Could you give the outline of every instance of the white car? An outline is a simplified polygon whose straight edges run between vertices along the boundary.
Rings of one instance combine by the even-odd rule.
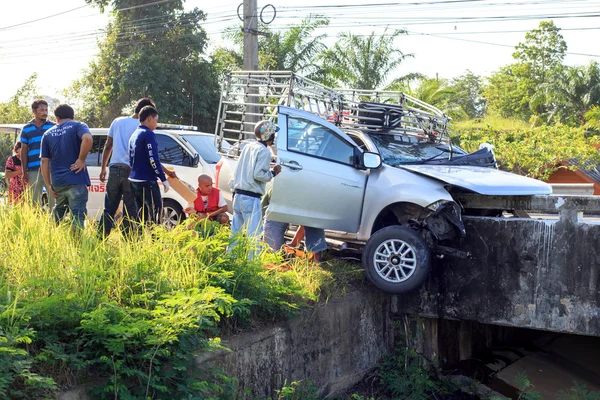
[[[214,144],[214,135],[188,130],[160,129],[155,130],[161,162],[167,167],[173,168],[181,181],[194,191],[197,186],[197,177],[202,174],[207,174],[214,178],[216,166],[221,157]],[[87,205],[88,217],[99,220],[103,211],[106,188],[106,183],[99,180],[102,158],[102,152],[107,138],[108,128],[90,128],[93,138],[93,145],[86,162],[92,185],[88,188],[89,196]],[[164,222],[167,226],[172,226],[185,219],[185,215],[182,211],[187,205],[186,201],[178,194],[173,189],[163,194],[164,208],[163,212]],[[10,134],[15,135],[15,141],[19,136],[23,125],[12,124],[10,125],[0,125],[0,134]],[[224,144],[225,148],[229,146],[228,142]]]

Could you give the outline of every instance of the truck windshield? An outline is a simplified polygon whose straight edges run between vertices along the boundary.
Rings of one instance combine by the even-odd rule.
[[[427,137],[420,138],[420,137],[386,134],[368,134],[377,148],[382,158],[383,162],[394,167],[401,164],[420,164],[435,160],[439,161],[444,158],[450,159],[450,150],[447,143],[429,142]],[[452,150],[454,154],[465,154],[462,150],[453,146]]]
[[[190,143],[198,153],[200,157],[210,164],[216,164],[220,160],[221,156],[217,151],[217,149],[214,144],[214,136],[206,135],[181,135],[184,139]],[[229,143],[224,140],[222,146],[225,152],[231,147]]]

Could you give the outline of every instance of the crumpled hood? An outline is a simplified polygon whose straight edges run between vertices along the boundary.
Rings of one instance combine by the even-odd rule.
[[[499,170],[492,168],[469,166],[460,166],[426,165],[422,164],[420,165],[401,165],[400,168],[436,179],[455,186],[470,190],[477,193],[487,195],[543,195],[552,194],[552,186],[538,180]]]

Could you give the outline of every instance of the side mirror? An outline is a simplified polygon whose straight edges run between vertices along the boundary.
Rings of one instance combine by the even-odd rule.
[[[191,166],[195,168],[196,167],[197,167],[199,163],[200,157],[198,153],[195,153],[192,159],[192,164]]]
[[[382,163],[381,157],[379,154],[371,152],[364,152],[362,155],[362,163],[365,168],[370,169],[376,169],[380,167]]]

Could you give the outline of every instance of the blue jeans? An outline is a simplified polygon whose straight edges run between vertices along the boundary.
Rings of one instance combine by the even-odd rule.
[[[233,201],[232,236],[242,230],[249,236],[258,237],[262,232],[262,218],[261,199],[241,194],[236,194]]]
[[[88,189],[86,184],[77,184],[75,185],[55,186],[54,189],[58,197],[56,199],[55,205],[52,210],[53,217],[57,223],[62,221],[67,210],[70,210],[73,227],[83,228],[87,210],[86,206],[88,199]]]
[[[132,229],[132,221],[137,220],[137,215],[138,211],[135,199],[130,182],[128,179],[130,172],[130,167],[123,164],[118,164],[109,166],[109,173],[104,204],[104,210],[99,226],[99,233],[109,235],[114,226],[115,222],[114,217],[122,198],[123,201],[123,227],[126,233],[130,233]]]
[[[266,220],[264,222],[264,241],[270,246],[273,251],[279,251],[285,242],[285,233],[289,227],[289,223]],[[325,237],[325,233],[323,229],[304,226],[305,236],[305,248],[307,252],[317,253],[327,249],[327,243]]]
[[[144,222],[152,222],[156,224],[159,224],[161,220],[162,208],[162,200],[160,190],[157,181],[152,181],[136,182],[130,181],[131,186],[135,199],[138,210],[141,210],[142,216]]]

